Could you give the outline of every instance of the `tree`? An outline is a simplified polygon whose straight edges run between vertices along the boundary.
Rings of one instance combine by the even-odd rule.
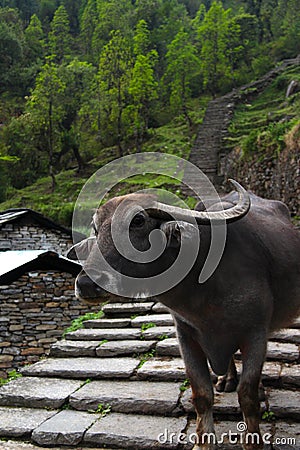
[[[14,86],[16,89],[18,74],[18,70],[16,73],[16,69],[22,61],[23,55],[23,47],[22,42],[20,38],[16,33],[14,29],[4,22],[0,22],[0,86],[1,84],[0,92],[11,89],[14,80],[15,84]]]
[[[190,82],[199,72],[200,61],[198,57],[196,48],[191,41],[190,35],[182,29],[181,29],[168,47],[168,51],[166,55],[167,67],[165,78],[169,82],[170,90],[170,104],[175,108],[182,111],[186,120],[190,127],[192,126],[192,122],[189,116],[187,103],[190,97]]]
[[[78,172],[81,172],[85,165],[83,158],[80,151],[80,137],[81,133],[80,126],[80,113],[84,100],[84,94],[89,88],[92,82],[95,71],[95,68],[89,63],[80,61],[76,58],[66,66],[62,68],[62,72],[61,77],[64,82],[66,87],[63,93],[64,116],[61,124],[62,132],[62,142],[61,151],[58,157],[62,157],[66,154],[72,151],[78,164]]]
[[[136,32],[134,38],[134,45],[135,61],[129,86],[129,93],[132,99],[132,103],[129,108],[131,115],[132,113],[135,140],[137,152],[141,152],[143,139],[148,129],[148,124],[150,105],[151,101],[157,99],[158,95],[157,91],[158,87],[158,83],[155,79],[154,72],[154,68],[159,56],[155,50],[148,51],[150,43],[149,36],[149,31],[145,21],[141,19],[136,28]]]
[[[105,113],[108,127],[116,138],[119,156],[122,156],[124,151],[122,142],[125,135],[123,120],[123,114],[127,104],[127,100],[130,76],[132,65],[132,57],[128,41],[122,35],[120,31],[113,31],[109,42],[104,48],[100,58],[99,71],[98,75],[99,81],[99,85],[101,92],[101,100]]]
[[[233,65],[235,52],[241,51],[241,47],[239,44],[239,29],[238,24],[234,24],[230,18],[230,10],[225,10],[220,2],[215,1],[205,16],[198,30],[198,40],[201,46],[200,58],[201,60],[201,71],[203,75],[204,85],[214,97],[222,85],[232,81]]]
[[[55,153],[60,147],[60,141],[59,126],[63,118],[64,111],[61,99],[62,95],[66,88],[65,84],[60,77],[58,67],[56,64],[48,60],[44,65],[36,80],[36,85],[31,95],[28,100],[27,109],[31,116],[31,120],[35,124],[36,134],[35,138],[37,143],[37,147],[46,150],[48,157],[48,171],[52,181],[52,190],[54,191],[56,183],[54,169]]]
[[[28,26],[25,30],[24,33],[26,45],[25,52],[27,60],[34,61],[38,59],[42,59],[43,57],[45,45],[44,34],[41,22],[35,13],[31,18]]]
[[[88,1],[83,11],[82,16],[80,22],[80,41],[82,42],[83,48],[85,54],[89,60],[93,60],[93,38],[95,31],[97,23],[98,18],[97,11],[97,5],[96,0],[88,0]]]
[[[68,14],[64,6],[62,4],[56,11],[54,15],[53,19],[51,23],[51,30],[49,33],[49,46],[50,54],[54,55],[56,61],[59,65],[65,57],[70,55],[71,51],[71,46],[70,44],[72,40],[70,32],[70,26],[69,21]]]

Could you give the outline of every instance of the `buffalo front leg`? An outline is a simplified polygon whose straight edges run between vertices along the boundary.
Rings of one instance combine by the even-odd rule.
[[[259,335],[250,336],[245,344],[241,348],[243,365],[243,369],[239,384],[237,389],[239,401],[247,428],[244,438],[244,450],[250,450],[259,449],[263,448],[263,441],[259,430],[260,416],[259,387],[262,368],[265,358],[267,342],[266,335],[263,333]]]
[[[192,389],[192,398],[197,416],[196,430],[197,438],[197,442],[193,450],[213,450],[215,447],[215,435],[212,411],[214,397],[211,379],[206,357],[201,347],[198,342],[191,338],[192,330],[188,332],[185,325],[182,329],[177,322],[177,332],[182,354],[185,364],[186,370]]]

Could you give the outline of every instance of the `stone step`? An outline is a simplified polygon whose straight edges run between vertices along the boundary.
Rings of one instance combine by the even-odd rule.
[[[98,341],[100,342],[104,340],[134,340],[141,338],[141,329],[128,328],[112,329],[110,328],[104,329],[98,328],[100,329],[80,329],[76,331],[72,332],[66,334],[66,338],[69,340],[73,340],[80,341],[78,340],[89,341]]]
[[[125,303],[109,303],[103,306],[102,309],[106,316],[128,317],[128,315],[141,314],[149,313],[154,305],[154,302],[148,302]]]
[[[187,418],[160,417],[148,415],[148,416],[128,414],[111,413],[95,423],[85,434],[83,442],[88,445],[112,446],[117,448],[128,449],[145,449],[149,450],[156,449],[174,449],[178,448],[178,442],[159,444],[159,436],[163,436],[166,430],[170,433],[178,433],[184,431],[187,425]]]
[[[43,423],[45,421],[55,415],[58,411],[51,411],[43,409],[24,408],[6,407],[0,407],[0,435],[3,439],[5,437],[22,439],[28,439],[30,436],[33,430]]]
[[[157,326],[170,326],[174,325],[174,321],[172,315],[170,314],[151,314],[147,315],[139,316],[131,320],[131,326],[134,327],[141,328],[143,325],[148,324],[154,324]]]
[[[278,421],[262,422],[260,426],[262,435],[264,436],[266,443],[264,447],[265,450],[299,450],[300,434],[300,428],[298,424],[291,424],[290,422]],[[242,446],[240,444],[243,438],[243,434],[241,432],[241,421],[215,420],[216,442],[218,444],[217,448],[224,450],[242,450]],[[191,420],[185,433],[183,433],[180,440],[183,445],[184,443],[184,449],[191,450],[195,442],[195,436],[196,424],[195,420]],[[161,442],[167,441],[178,442],[179,432],[172,436],[168,433],[161,437]]]
[[[270,336],[270,340],[275,340],[277,341],[291,343],[300,344],[300,329],[294,329],[286,328],[288,329],[283,329],[279,331],[275,332]]]
[[[69,410],[63,410],[53,416],[34,429],[31,438],[36,443],[43,446],[47,445],[52,446],[63,445],[74,446],[79,444],[82,442],[84,435],[91,426],[100,418],[100,414],[92,414],[85,412]]]
[[[59,408],[68,400],[69,396],[82,386],[82,380],[69,380],[53,378],[25,377],[20,377],[4,385],[0,389],[0,405],[3,406],[24,407],[39,408],[48,408],[55,409]]]
[[[84,321],[83,324],[85,328],[91,328],[95,329],[100,328],[119,328],[128,327],[130,324],[130,319],[123,318],[115,319],[99,318],[101,319],[96,319]]]
[[[180,394],[180,383],[160,382],[124,381],[114,381],[102,380],[100,381],[93,381],[85,385],[70,396],[69,402],[72,408],[79,410],[89,410],[96,411],[99,404],[110,405],[112,412],[117,412],[137,414],[148,414],[169,415],[178,414],[178,405]]]
[[[96,357],[96,349],[101,345],[101,341],[79,341],[64,339],[55,343],[51,345],[50,350],[50,357],[60,357],[69,356],[78,357],[89,356]]]
[[[83,379],[94,378],[98,379],[105,378],[128,378],[133,375],[139,364],[139,360],[135,358],[103,358],[80,357],[76,358],[49,358],[38,362],[22,369],[22,374],[26,376],[51,377],[68,378]]]
[[[152,340],[123,340],[121,341],[113,341],[104,343],[96,349],[96,355],[99,357],[112,357],[130,355],[138,355],[144,353],[150,352],[151,350],[155,349],[156,341]]]

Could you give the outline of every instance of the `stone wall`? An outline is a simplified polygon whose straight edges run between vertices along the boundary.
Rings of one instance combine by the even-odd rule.
[[[29,224],[22,224],[18,222],[7,223],[0,227],[0,250],[52,250],[64,255],[66,254],[68,249],[72,246],[72,238],[67,234],[53,229],[43,228],[37,225]]]
[[[50,345],[62,336],[62,332],[69,326],[74,319],[88,312],[98,312],[100,307],[84,305],[74,297],[74,277],[70,274],[57,271],[44,271],[38,270],[24,275],[8,286],[0,286],[0,377],[6,377],[6,372],[14,368],[21,367],[25,364],[37,361],[40,357],[48,354]]]
[[[277,157],[271,149],[268,154],[256,154],[247,158],[242,158],[240,149],[236,149],[229,154],[223,161],[222,174],[224,175],[224,179],[233,178],[240,182],[245,187],[260,196],[267,198],[280,200],[287,204],[292,215],[300,219],[300,145],[287,146],[287,148]],[[228,188],[228,182],[224,187]]]

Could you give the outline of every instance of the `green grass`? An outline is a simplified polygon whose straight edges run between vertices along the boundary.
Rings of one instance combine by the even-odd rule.
[[[60,224],[70,227],[72,222],[72,215],[75,202],[82,188],[91,175],[97,170],[116,158],[117,150],[115,147],[99,150],[88,163],[87,167],[83,173],[79,175],[75,169],[65,170],[55,176],[57,185],[54,192],[51,191],[51,181],[50,177],[41,178],[32,185],[20,190],[10,188],[7,193],[7,201],[0,203],[0,210],[12,208],[30,208],[41,213]],[[150,130],[148,139],[143,148],[143,152],[147,159],[147,152],[167,153],[181,157],[188,158],[196,129],[196,125],[200,123],[204,115],[206,105],[209,100],[208,96],[201,99],[193,100],[191,108],[191,115],[195,124],[195,129],[191,132],[182,117],[177,117],[162,127]],[[146,173],[124,180],[112,189],[106,199],[110,198],[116,195],[123,195],[141,189],[158,188],[174,192],[179,191],[180,180],[183,174],[176,174],[176,178],[144,172]],[[94,202],[91,200],[91,209],[95,207]],[[111,181],[108,179],[102,182]]]
[[[18,372],[16,372],[18,371],[14,369],[10,371],[8,371],[8,375],[7,378],[0,378],[0,386],[1,386],[17,378],[22,377],[22,374]]]
[[[286,91],[291,79],[300,82],[300,74],[298,68],[292,68],[285,71],[274,79],[274,81],[260,94],[251,101],[242,103],[236,107],[234,115],[229,127],[229,135],[225,140],[225,145],[229,150],[235,147],[241,148],[243,157],[246,158],[254,153],[261,153],[262,155],[266,152],[273,153],[275,158],[285,147],[285,136],[299,120],[300,106],[300,93],[296,93],[287,99],[286,96]]]
[[[100,311],[96,313],[87,313],[73,320],[70,326],[66,329],[64,331],[62,336],[65,337],[67,333],[73,332],[84,327],[84,321],[96,319],[98,319],[104,316],[104,315],[103,311]]]

